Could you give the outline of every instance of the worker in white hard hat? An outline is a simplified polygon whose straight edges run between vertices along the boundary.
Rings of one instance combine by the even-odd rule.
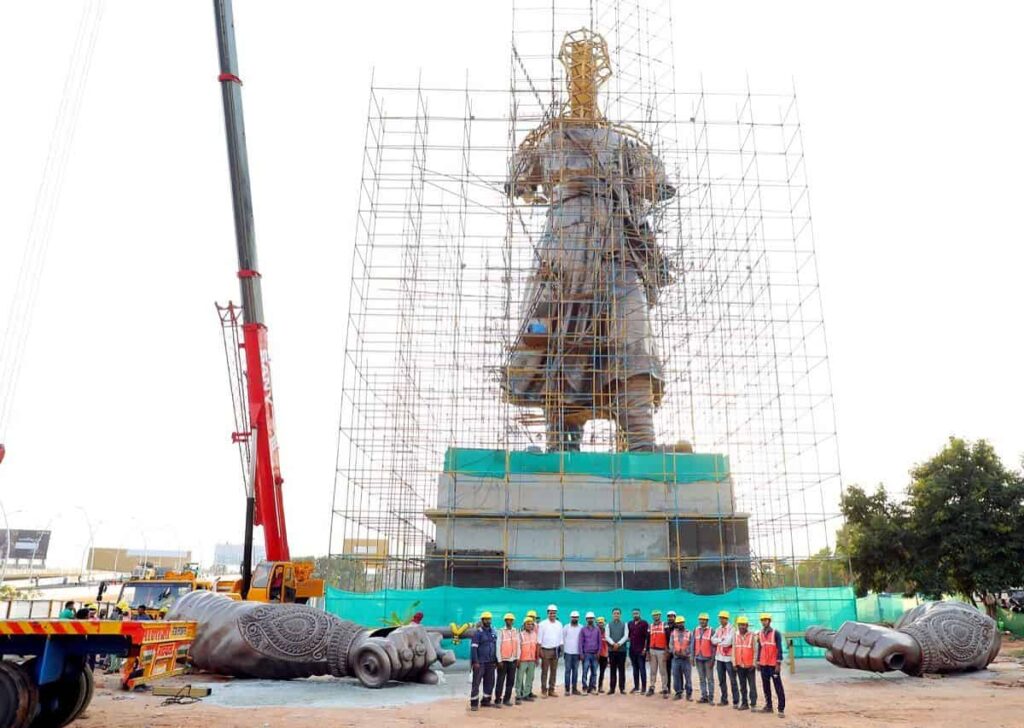
[[[538,625],[538,633],[537,637],[541,656],[541,695],[545,697],[556,697],[554,690],[558,661],[563,645],[563,626],[557,617],[557,605],[549,604],[547,610],[547,618]]]
[[[563,628],[564,683],[565,695],[580,695],[581,693],[578,688],[579,668],[581,659],[580,648],[580,638],[583,628],[579,621],[580,613],[574,609],[570,614],[570,623]]]
[[[593,611],[588,611],[585,616],[586,624],[582,629],[580,635],[580,651],[582,662],[582,687],[585,695],[597,694],[597,680],[598,658],[603,640],[600,628],[595,623],[596,617]]]

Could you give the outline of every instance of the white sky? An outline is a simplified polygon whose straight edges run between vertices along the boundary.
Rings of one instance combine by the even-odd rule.
[[[731,90],[786,90],[795,81],[804,128],[845,482],[901,488],[909,466],[939,450],[948,434],[989,438],[1008,464],[1016,466],[1024,449],[1021,323],[1024,249],[1016,212],[1024,198],[1020,28],[1024,26],[1024,5],[1017,3],[774,3],[678,3],[675,9],[677,86]],[[97,531],[96,545],[192,550],[208,562],[215,542],[241,540],[243,502],[214,300],[237,299],[236,264],[211,3],[108,0],[68,168],[0,476],[0,497],[15,527],[54,529],[50,562],[76,564],[89,540],[84,508]],[[292,553],[325,551],[334,466],[345,308],[370,72],[393,79],[462,85],[467,66],[474,86],[507,85],[510,14],[501,2],[236,2],[236,18],[260,261],[270,339]],[[0,9],[0,331],[6,317],[80,14],[80,2],[5,0]]]

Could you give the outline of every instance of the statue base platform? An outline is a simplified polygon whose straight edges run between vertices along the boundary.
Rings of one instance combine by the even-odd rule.
[[[698,593],[718,593],[750,584],[748,515],[736,511],[727,456],[698,453],[542,453],[452,448],[446,453],[445,466],[438,480],[437,507],[425,512],[436,528],[435,540],[427,546],[424,586],[493,587],[588,590],[681,588]]]

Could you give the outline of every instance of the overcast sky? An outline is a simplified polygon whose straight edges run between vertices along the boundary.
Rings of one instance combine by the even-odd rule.
[[[1024,249],[1018,211],[1024,197],[1020,30],[1024,8],[1020,3],[721,2],[675,4],[676,62],[679,89],[741,90],[787,91],[794,82],[800,98],[845,482],[903,488],[909,467],[939,450],[948,434],[989,438],[1007,463],[1018,466],[1024,447],[1021,323]],[[161,549],[190,548],[207,562],[217,541],[241,539],[243,505],[219,331],[212,302],[237,297],[236,269],[212,8],[207,1],[107,0],[70,156],[0,475],[0,496],[14,527],[53,527],[52,562],[80,561],[91,520],[98,545]],[[292,554],[325,551],[333,477],[345,311],[370,72],[390,80],[462,85],[467,66],[474,86],[507,86],[510,13],[500,2],[236,2],[236,19],[260,260],[269,328]],[[0,325],[4,325],[80,17],[81,3],[3,0],[0,13]]]

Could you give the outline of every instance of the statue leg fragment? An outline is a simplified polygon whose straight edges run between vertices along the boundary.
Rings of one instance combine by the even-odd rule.
[[[613,414],[618,430],[619,449],[633,452],[642,451],[652,451],[655,446],[655,438],[653,418],[654,399],[652,379],[648,374],[631,377],[624,382],[619,381],[612,384],[615,389],[613,397]]]

